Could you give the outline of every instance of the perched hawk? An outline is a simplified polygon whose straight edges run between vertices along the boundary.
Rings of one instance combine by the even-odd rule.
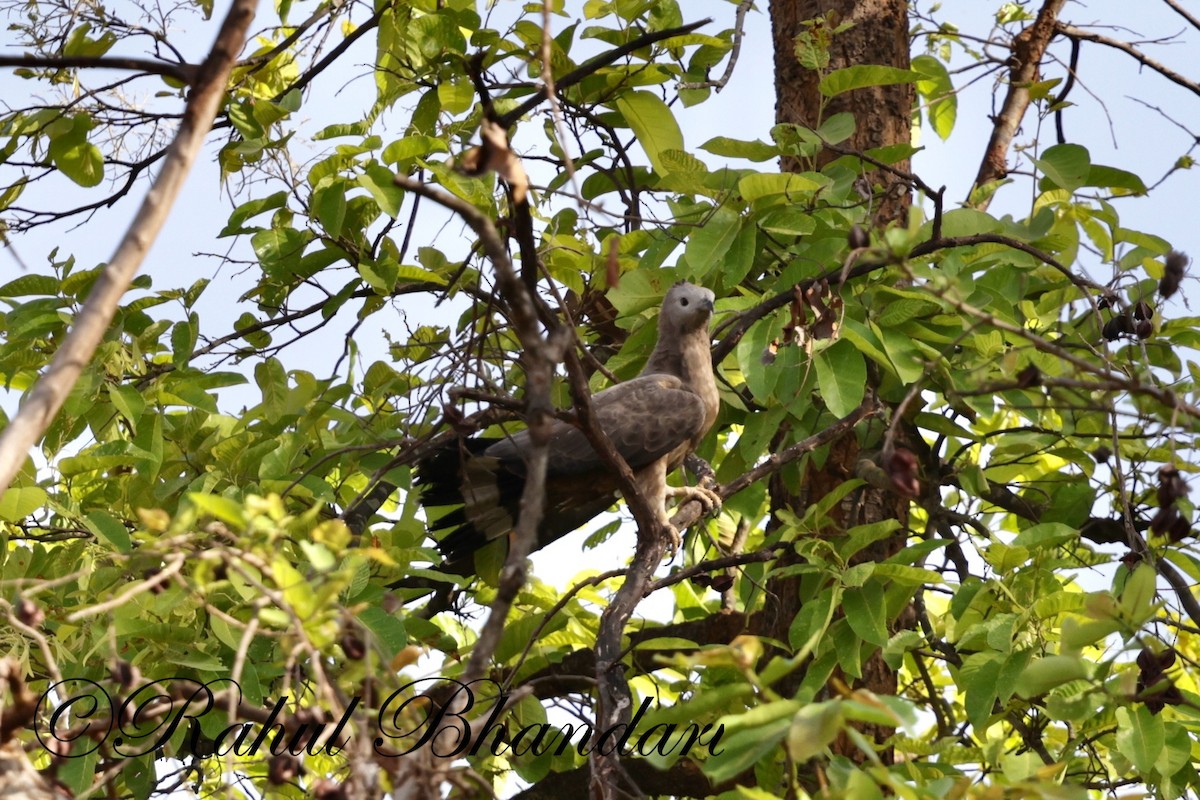
[[[704,487],[668,487],[666,476],[680,466],[714,424],[720,400],[713,376],[708,328],[715,296],[710,290],[681,281],[667,292],[659,317],[657,344],[640,376],[592,396],[595,419],[633,471],[637,484],[677,543],[679,534],[667,522],[666,500],[670,496],[699,500],[708,511],[720,503],[720,497]],[[439,543],[447,571],[463,574],[473,571],[472,554],[490,541],[507,536],[515,526],[524,485],[529,435],[526,430],[503,439],[472,438],[436,452],[418,465],[417,482],[422,488],[421,502],[425,507],[462,506],[434,520],[432,530],[449,530]],[[546,546],[612,506],[619,497],[616,479],[579,429],[555,419],[549,440],[544,512],[534,549]]]

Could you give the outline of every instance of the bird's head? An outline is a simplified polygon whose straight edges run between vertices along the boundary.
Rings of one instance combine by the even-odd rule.
[[[672,287],[665,296],[660,314],[660,330],[670,330],[680,333],[688,333],[702,328],[706,329],[713,312],[715,296],[711,290],[686,282],[679,282]]]

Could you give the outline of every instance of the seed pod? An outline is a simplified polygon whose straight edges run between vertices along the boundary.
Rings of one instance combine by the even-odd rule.
[[[918,466],[916,457],[910,450],[903,448],[897,448],[886,461],[884,468],[891,482],[892,487],[900,496],[915,497],[920,493],[920,485],[918,477]]]
[[[1153,534],[1163,535],[1169,531],[1175,520],[1179,515],[1178,511],[1172,506],[1163,506],[1158,509],[1150,523],[1149,529]]]
[[[302,770],[302,766],[296,757],[290,754],[284,753],[272,757],[268,762],[268,781],[275,786],[293,782],[298,777]]]
[[[34,628],[40,627],[45,619],[45,615],[41,608],[33,601],[26,598],[21,598],[14,603],[14,606],[17,619],[24,625]]]
[[[1143,647],[1136,658],[1137,665],[1144,674],[1154,675],[1161,671],[1156,654],[1149,647]]]
[[[1189,260],[1185,253],[1177,251],[1170,251],[1166,257],[1163,275],[1160,281],[1158,290],[1160,295],[1165,299],[1169,298],[1178,290],[1186,271]]]
[[[1143,300],[1136,303],[1133,308],[1133,315],[1135,320],[1150,320],[1153,315],[1153,308],[1150,304]]]
[[[848,236],[848,240],[849,246],[853,249],[859,249],[868,247],[870,243],[868,232],[861,226],[855,223],[850,230]]]
[[[122,689],[127,690],[131,688],[141,680],[140,671],[133,665],[126,661],[119,659],[112,664],[110,671],[110,676]]]
[[[317,800],[345,800],[346,794],[344,787],[340,784],[326,778],[318,778],[312,785],[310,789],[313,797]]]
[[[1134,551],[1130,550],[1123,554],[1120,561],[1127,569],[1131,571],[1143,560],[1142,555]]]
[[[1110,448],[1104,445],[1099,445],[1093,452],[1093,456],[1095,461],[1100,464],[1106,463],[1112,455],[1112,452]]]
[[[355,661],[361,660],[366,654],[365,642],[354,632],[349,630],[344,631],[339,641],[340,646],[348,659]]]
[[[1171,542],[1177,543],[1188,537],[1191,533],[1191,526],[1189,521],[1183,516],[1177,512],[1174,519],[1167,532],[1168,537]]]
[[[1157,491],[1157,499],[1160,507],[1164,508],[1171,505],[1178,499],[1187,496],[1189,489],[1174,465],[1165,465],[1159,469],[1159,485]]]
[[[1102,335],[1105,340],[1110,342],[1116,340],[1122,335],[1121,322],[1124,318],[1122,317],[1115,317],[1104,324],[1102,331]]]
[[[733,587],[733,578],[728,575],[720,575],[712,578],[711,584],[711,588],[718,593],[723,593]]]
[[[1148,339],[1153,333],[1153,323],[1148,319],[1142,319],[1135,324],[1135,332],[1139,339],[1144,340]]]

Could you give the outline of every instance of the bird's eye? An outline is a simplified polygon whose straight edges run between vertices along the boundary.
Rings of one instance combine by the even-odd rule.
[[[689,302],[686,298],[684,298],[680,300],[681,304],[681,305],[686,306],[690,303]]]

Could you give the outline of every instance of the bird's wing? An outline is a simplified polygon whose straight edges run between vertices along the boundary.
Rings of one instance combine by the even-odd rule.
[[[637,470],[665,456],[703,434],[705,427],[705,407],[700,397],[686,388],[680,379],[670,375],[654,374],[639,377],[596,394],[592,399],[593,411],[599,425],[631,468]],[[547,475],[565,477],[605,469],[605,464],[580,430],[565,422],[554,421],[548,446]],[[500,459],[507,466],[518,469],[530,444],[528,432],[523,431],[488,448],[485,455]]]

